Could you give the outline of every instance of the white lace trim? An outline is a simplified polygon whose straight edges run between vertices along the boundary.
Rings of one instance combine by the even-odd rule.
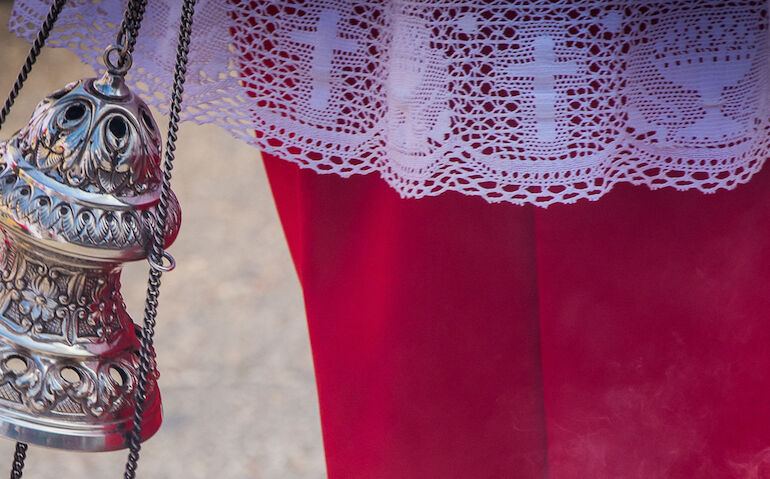
[[[768,117],[768,33],[766,1],[680,0],[650,1],[405,1],[361,2],[337,0],[300,1],[198,0],[184,103],[184,118],[201,123],[215,123],[259,148],[317,171],[345,176],[376,171],[404,196],[419,197],[452,190],[500,201],[545,205],[598,198],[619,182],[711,192],[747,181],[762,166],[770,148]],[[149,4],[134,57],[135,67],[130,79],[148,102],[164,110],[170,89],[180,0],[152,0]],[[67,5],[49,44],[73,49],[84,61],[99,69],[103,47],[113,42],[124,1],[75,1]],[[16,0],[10,27],[18,34],[31,39],[48,10],[47,0]]]

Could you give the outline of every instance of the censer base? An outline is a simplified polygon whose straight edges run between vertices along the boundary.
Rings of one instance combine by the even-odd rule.
[[[95,422],[91,424],[60,421],[54,419],[37,417],[11,410],[0,408],[0,436],[21,442],[51,448],[87,452],[100,452],[124,449],[127,445],[125,441],[133,425],[133,415],[108,422]],[[142,441],[146,440],[156,433],[162,422],[162,409],[159,391],[156,387],[146,400],[147,408],[143,414]]]

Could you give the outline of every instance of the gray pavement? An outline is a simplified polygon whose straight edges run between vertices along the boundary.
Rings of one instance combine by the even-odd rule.
[[[162,429],[143,447],[139,478],[188,478],[319,479],[325,477],[316,394],[300,289],[293,269],[257,149],[235,140],[219,128],[184,124],[180,132],[174,187],[184,209],[181,235],[171,250],[178,262],[177,270],[164,276],[156,344],[159,360],[165,419]],[[68,453],[31,446],[24,478],[121,478],[125,453]],[[0,136],[4,139],[26,122],[36,103],[46,94],[77,78],[94,75],[67,50],[45,50]],[[6,33],[10,3],[0,1],[0,92],[9,90],[30,45]],[[143,263],[125,267],[123,293],[134,319],[141,318],[147,265]],[[0,438],[0,476],[8,471],[14,443]],[[159,125],[168,120],[156,114]]]

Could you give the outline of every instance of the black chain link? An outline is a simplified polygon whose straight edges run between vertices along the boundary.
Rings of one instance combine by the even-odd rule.
[[[117,38],[117,44],[122,46],[122,50],[119,56],[118,67],[123,67],[128,60],[128,58],[133,52],[136,42],[137,37],[146,8],[147,0],[130,0],[124,12],[124,16]]]
[[[27,56],[24,64],[0,112],[0,128],[2,128],[7,116],[39,55],[62,9],[67,0],[55,0],[52,5],[47,16],[42,25]],[[26,443],[16,442],[14,457],[10,477],[12,479],[20,479],[23,474],[24,463],[28,447]]]
[[[141,444],[142,420],[147,392],[148,379],[154,372],[152,365],[153,361],[153,339],[157,313],[160,282],[163,270],[155,266],[164,264],[165,237],[170,195],[170,185],[175,155],[180,110],[182,101],[194,10],[195,0],[184,0],[180,22],[174,78],[169,115],[169,122],[160,199],[157,209],[158,218],[153,235],[152,249],[150,253],[151,267],[149,275],[144,315],[144,327],[141,334],[141,346],[139,354],[140,361],[135,406],[133,427],[128,439],[129,452],[126,464],[124,479],[135,479]]]
[[[22,478],[24,463],[26,456],[26,452],[28,448],[27,444],[21,442],[17,442],[15,449],[12,469],[10,479],[20,479]]]
[[[4,123],[7,116],[32,67],[35,63],[66,1],[67,0],[55,0],[51,7],[47,16],[38,33],[28,54],[25,62],[10,92],[0,113],[0,128]]]

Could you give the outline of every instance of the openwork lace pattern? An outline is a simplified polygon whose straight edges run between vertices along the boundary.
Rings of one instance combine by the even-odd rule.
[[[400,1],[286,0],[282,1],[198,0],[186,88],[184,119],[217,124],[261,149],[314,170],[345,176],[377,172],[405,197],[420,197],[452,190],[496,201],[542,205],[598,198],[619,182],[712,192],[746,182],[763,166],[770,144],[768,117],[768,20],[765,0],[557,1]],[[179,1],[150,1],[134,57],[136,66],[130,81],[147,102],[163,110],[169,99]],[[65,9],[50,44],[69,48],[97,69],[104,46],[111,42],[120,19],[123,1],[75,1]],[[42,0],[16,0],[10,27],[19,35],[31,38],[49,6]]]

